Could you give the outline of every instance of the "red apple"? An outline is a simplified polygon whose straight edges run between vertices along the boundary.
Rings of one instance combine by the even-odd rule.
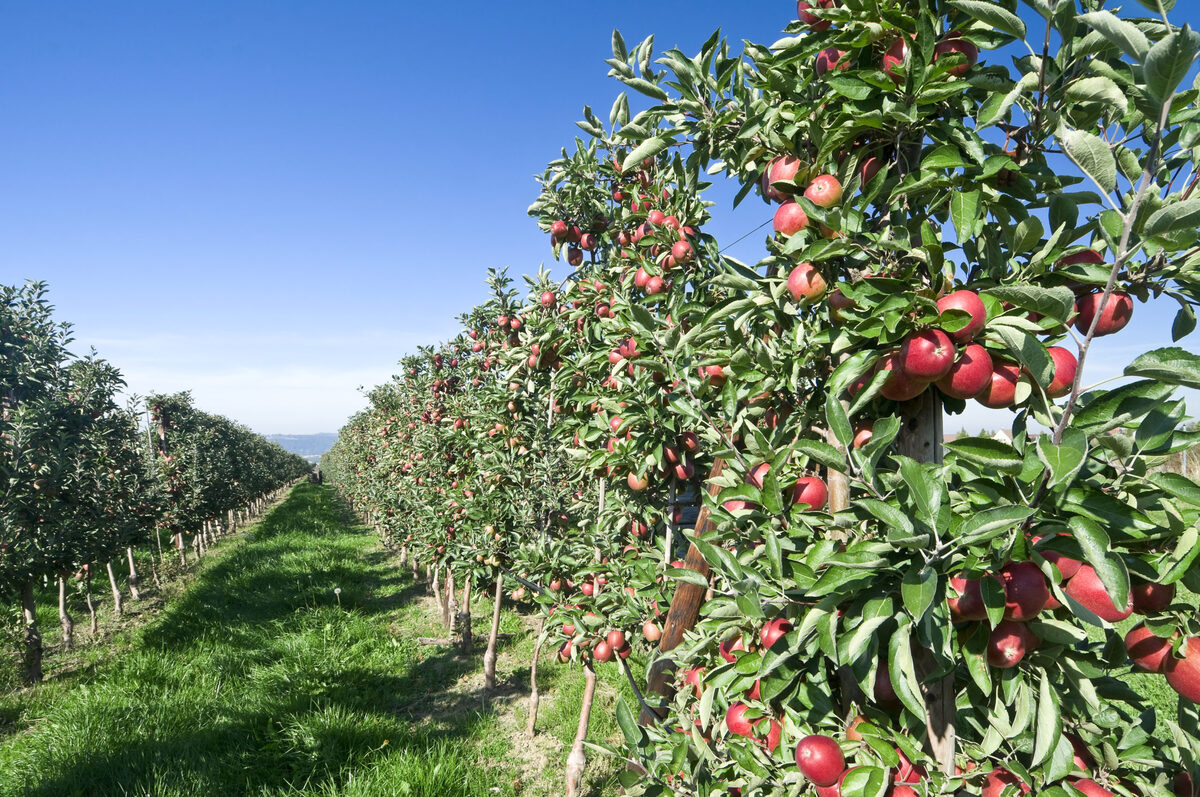
[[[794,300],[802,304],[807,304],[819,299],[824,295],[827,288],[826,282],[820,273],[811,263],[804,262],[797,265],[790,273],[787,280],[787,287]]]
[[[756,723],[746,719],[745,716],[750,707],[740,701],[731,705],[727,711],[726,718],[726,724],[728,729],[731,733],[745,737],[753,737],[753,728]]]
[[[994,363],[989,385],[974,398],[988,408],[999,409],[1010,407],[1015,403],[1015,393],[1021,370],[1019,366],[1008,363]]]
[[[546,291],[541,294],[540,301],[541,306],[548,309],[554,307],[556,303],[556,294],[550,291]]]
[[[1170,640],[1160,638],[1153,634],[1143,622],[1134,626],[1125,636],[1124,643],[1130,659],[1136,667],[1146,671],[1160,673],[1164,670],[1167,658],[1170,656],[1171,648]]]
[[[700,379],[709,381],[715,387],[720,387],[726,382],[726,376],[722,365],[710,365],[708,366],[699,366]]]
[[[1150,615],[1162,612],[1169,606],[1174,598],[1176,589],[1174,584],[1166,585],[1138,580],[1134,580],[1131,585],[1132,598],[1134,611],[1139,614]]]
[[[1047,353],[1051,356],[1054,366],[1054,373],[1052,381],[1046,389],[1047,396],[1051,398],[1060,398],[1068,395],[1071,391],[1076,375],[1078,363],[1075,355],[1065,348],[1057,346],[1047,348]]]
[[[860,449],[869,443],[873,436],[873,421],[865,421],[856,425],[852,442],[852,447],[856,450]]]
[[[1004,615],[1006,619],[1022,622],[1028,621],[1041,612],[1050,596],[1050,592],[1044,575],[1032,561],[1009,562],[998,572],[1004,588],[1006,608]]]
[[[812,14],[807,10],[814,8],[832,8],[836,0],[814,0],[810,3],[805,0],[798,0],[797,5],[797,18],[805,24],[809,26],[810,30],[819,32],[828,29],[832,23]]]
[[[823,174],[813,179],[804,192],[804,196],[818,206],[824,208],[829,208],[840,202],[844,190],[837,178],[829,174]]]
[[[933,59],[936,63],[939,57],[955,54],[960,54],[966,58],[966,63],[949,68],[946,73],[957,76],[963,76],[977,63],[979,51],[977,46],[961,37],[961,31],[951,31],[942,41],[935,45]]]
[[[1194,703],[1200,703],[1200,637],[1192,637],[1187,640],[1185,657],[1181,659],[1168,655],[1163,668],[1168,684],[1181,696]]]
[[[1099,617],[1110,622],[1117,622],[1130,616],[1133,611],[1132,592],[1128,598],[1124,609],[1116,607],[1106,591],[1096,571],[1089,565],[1083,564],[1074,576],[1068,581],[1064,591],[1070,596]]]
[[[763,462],[753,467],[746,478],[746,482],[760,489],[763,487],[766,476],[770,469],[769,463]]]
[[[790,192],[773,186],[774,182],[792,182],[803,163],[798,158],[792,155],[786,155],[773,159],[764,171],[760,183],[761,190],[765,199],[779,203],[787,201]]]
[[[814,69],[817,76],[822,76],[831,69],[846,70],[849,66],[849,59],[842,61],[842,57],[846,55],[845,51],[832,47],[824,49],[818,53],[815,60]]]
[[[1080,779],[1071,782],[1073,787],[1089,797],[1115,797],[1114,793],[1106,789],[1095,781],[1090,779]]]
[[[694,258],[695,252],[691,243],[687,241],[681,240],[674,243],[671,250],[671,255],[675,260],[679,264],[690,262]]]
[[[925,380],[912,377],[901,367],[902,358],[900,352],[896,352],[883,360],[880,368],[890,373],[880,392],[885,398],[900,402],[911,400],[922,394],[928,388],[929,382]]]
[[[832,737],[814,734],[803,738],[797,745],[795,752],[795,761],[802,775],[817,786],[826,787],[835,785],[846,770],[845,759],[838,743]]]
[[[562,220],[556,220],[551,224],[550,231],[551,235],[557,240],[560,241],[565,240],[568,233],[569,228],[566,222]]]
[[[719,648],[720,655],[727,661],[732,662],[736,662],[736,656],[733,654],[738,651],[745,651],[745,646],[740,635],[726,640],[720,643]]]
[[[791,489],[790,497],[792,505],[807,504],[810,511],[818,511],[824,508],[828,499],[828,489],[826,483],[818,477],[808,476],[798,478]]]
[[[949,582],[953,594],[947,599],[952,619],[957,622],[986,619],[986,611],[981,592],[981,579],[970,579],[960,575],[950,577]]]
[[[990,385],[994,366],[990,355],[982,345],[972,343],[966,346],[947,374],[936,382],[937,386],[946,396],[962,399],[973,398]]]
[[[606,641],[613,650],[619,650],[625,647],[627,641],[624,632],[620,629],[611,629],[606,638]]]
[[[974,338],[983,328],[986,322],[986,309],[978,294],[970,290],[962,289],[943,296],[937,303],[939,312],[943,313],[951,309],[964,311],[970,315],[971,319],[967,326],[949,334],[952,340],[957,343],[964,343]]]
[[[567,254],[567,261],[570,266],[578,266],[582,264],[583,260],[583,252],[580,248],[574,247],[569,247]]]
[[[1018,788],[1022,794],[1030,793],[1030,787],[1023,783],[1017,776],[1005,769],[998,767],[989,772],[985,778],[981,793],[982,797],[1000,797],[1006,786],[1012,786]]]
[[[1127,293],[1115,290],[1109,297],[1107,302],[1101,307],[1103,292],[1090,293],[1076,300],[1077,315],[1074,320],[1074,325],[1079,332],[1085,334],[1090,330],[1093,320],[1097,318],[1095,336],[1097,337],[1116,333],[1125,327],[1130,321],[1133,308],[1132,297]]]
[[[1036,646],[1038,639],[1023,623],[1003,619],[991,632],[987,643],[986,654],[988,662],[991,666],[1001,669],[1013,668],[1022,660],[1026,652]]]
[[[947,375],[955,362],[956,349],[948,335],[940,329],[929,329],[912,333],[904,340],[900,352],[901,364],[905,374],[911,378],[928,382],[936,381]]]
[[[808,226],[808,216],[797,202],[790,200],[781,205],[774,214],[773,225],[775,232],[790,237]]]
[[[903,38],[898,38],[890,44],[881,60],[881,68],[895,84],[900,85],[903,80],[902,69],[907,59],[908,50],[907,43]]]
[[[760,640],[762,649],[769,649],[781,638],[793,629],[793,624],[785,618],[781,616],[772,619],[760,629]]]
[[[647,620],[642,627],[643,635],[648,642],[653,643],[657,642],[661,639],[662,633],[662,629],[651,620]]]
[[[1091,264],[1096,265],[1105,263],[1104,257],[1096,249],[1085,249],[1060,258],[1055,264],[1056,268],[1060,268],[1077,264]]]
[[[649,481],[647,475],[638,476],[637,474],[630,472],[627,477],[627,483],[629,488],[634,491],[643,491],[648,487]]]

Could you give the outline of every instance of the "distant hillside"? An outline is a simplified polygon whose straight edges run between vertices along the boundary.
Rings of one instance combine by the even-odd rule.
[[[309,461],[315,463],[331,448],[337,438],[336,433],[320,433],[307,435],[295,435],[273,434],[263,435],[266,439],[276,442],[286,450],[304,457]]]

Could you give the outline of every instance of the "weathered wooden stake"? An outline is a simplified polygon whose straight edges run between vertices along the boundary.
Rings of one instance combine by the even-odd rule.
[[[566,772],[566,785],[567,797],[575,797],[579,794],[583,773],[586,766],[586,757],[584,753],[584,742],[586,738],[595,689],[596,681],[595,673],[590,664],[584,664],[585,682],[585,690],[582,700],[577,730],[573,746],[567,759]]]

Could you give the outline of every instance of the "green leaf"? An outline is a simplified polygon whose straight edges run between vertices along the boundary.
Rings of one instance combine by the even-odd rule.
[[[1053,487],[1071,480],[1085,461],[1088,451],[1086,434],[1077,429],[1069,428],[1064,431],[1062,444],[1055,446],[1050,435],[1038,436],[1036,446],[1038,457],[1050,472],[1051,476],[1048,486]]]
[[[1054,750],[1062,733],[1062,713],[1054,689],[1045,670],[1041,670],[1040,677],[1036,731],[1032,765],[1036,767],[1046,760]]]
[[[1095,521],[1079,516],[1069,518],[1068,524],[1083,553],[1085,561],[1094,568],[1113,603],[1120,610],[1128,606],[1130,597],[1130,584],[1128,572],[1123,559],[1116,553],[1110,551],[1110,540],[1106,532]]]
[[[915,621],[919,622],[932,603],[937,586],[937,574],[933,569],[921,566],[913,566],[904,573],[901,584],[901,594],[905,608]]]
[[[1013,528],[1021,524],[1035,511],[1027,506],[1008,505],[986,509],[975,513],[965,520],[958,532],[959,540],[965,544],[976,544],[989,540],[1002,532]]]
[[[1013,238],[1012,248],[1013,255],[1032,251],[1035,246],[1039,244],[1044,234],[1044,227],[1040,219],[1036,216],[1030,216],[1020,222],[1017,226]]]
[[[898,456],[901,476],[909,489],[920,513],[930,526],[935,526],[940,511],[945,489],[945,483],[931,472],[931,468],[923,465],[908,457]]]
[[[1200,507],[1200,486],[1187,477],[1180,474],[1168,472],[1158,472],[1150,475],[1149,480],[1158,487],[1174,497],[1192,505]]]
[[[867,99],[876,90],[870,85],[860,79],[842,75],[828,75],[825,82],[837,93],[851,100],[859,101]]]
[[[1115,190],[1117,177],[1116,160],[1109,146],[1099,136],[1079,130],[1064,129],[1059,131],[1058,137],[1066,154],[1107,193]]]
[[[1050,288],[1031,286],[999,286],[981,292],[1003,302],[1007,302],[1023,309],[1033,311],[1051,319],[1065,323],[1074,309],[1074,294],[1070,289],[1062,286]]]
[[[1118,112],[1117,116],[1124,116],[1128,109],[1128,101],[1125,95],[1112,79],[1102,76],[1092,76],[1077,80],[1068,85],[1065,93],[1069,101],[1080,103],[1097,103],[1113,107]]]
[[[622,173],[627,173],[632,170],[640,169],[644,159],[656,156],[667,149],[673,143],[672,139],[662,136],[654,136],[640,143],[625,159],[622,165]]]
[[[1166,347],[1142,354],[1125,368],[1125,375],[1151,378],[1167,384],[1171,384],[1200,389],[1200,356],[1178,347]]]
[[[986,0],[951,0],[953,5],[969,15],[997,29],[1020,39],[1025,38],[1026,30],[1024,22],[1016,15],[994,2]]]
[[[1175,583],[1185,576],[1191,568],[1200,552],[1200,530],[1191,525],[1180,537],[1172,553],[1159,564],[1159,574],[1158,582],[1164,584]]]
[[[630,746],[640,747],[642,731],[628,706],[622,697],[619,696],[615,712],[617,723]]]
[[[903,512],[890,504],[874,498],[862,498],[855,501],[854,505],[863,508],[883,523],[886,527],[899,530],[910,537],[915,531],[915,527],[911,519]]]
[[[664,102],[668,99],[668,94],[661,88],[653,83],[644,79],[643,78],[622,78],[622,82],[643,94]]]
[[[976,235],[976,228],[981,219],[979,210],[982,193],[980,189],[974,190],[954,190],[950,200],[952,218],[959,240],[968,240]]]
[[[845,459],[836,448],[823,441],[807,439],[797,439],[793,445],[793,449],[799,451],[824,466],[831,469],[845,472],[847,468]]]
[[[826,398],[826,414],[827,424],[840,444],[848,448],[852,442],[854,432],[846,410],[834,391],[830,391]]]
[[[927,170],[945,168],[958,168],[966,165],[964,160],[958,148],[950,144],[939,147],[923,158],[920,165],[920,170]]]
[[[1110,390],[1088,391],[1081,399],[1082,408],[1076,415],[1073,425],[1095,435],[1126,425],[1154,410],[1173,392],[1174,387],[1155,380],[1142,380]]]
[[[1200,199],[1188,199],[1165,205],[1154,212],[1147,220],[1143,229],[1143,235],[1147,237],[1167,235],[1180,230],[1196,230],[1200,225]]]
[[[1078,19],[1101,34],[1105,39],[1138,62],[1142,62],[1150,47],[1149,41],[1143,32],[1133,23],[1123,20],[1108,11],[1100,10],[1079,15]]]
[[[958,456],[980,465],[993,468],[1001,472],[1013,474],[1020,473],[1023,467],[1023,457],[1008,443],[988,437],[964,437],[944,444],[945,448]]]
[[[905,623],[889,637],[888,654],[888,669],[895,692],[906,708],[916,716],[923,719],[925,715],[925,708],[912,656],[910,640],[911,624]],[[851,794],[859,792],[846,792]]]
[[[1177,341],[1188,335],[1196,329],[1197,321],[1195,312],[1191,305],[1185,300],[1180,299],[1180,308],[1177,312],[1172,325],[1171,333],[1173,342]]]
[[[1190,69],[1200,46],[1200,37],[1186,25],[1181,30],[1173,31],[1151,47],[1145,58],[1143,73],[1148,93],[1162,103],[1171,97]]]

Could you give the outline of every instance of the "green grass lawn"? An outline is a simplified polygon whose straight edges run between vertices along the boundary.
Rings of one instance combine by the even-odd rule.
[[[483,638],[472,657],[415,641],[418,636],[443,636],[422,584],[396,568],[366,529],[355,526],[331,488],[300,485],[245,537],[229,542],[206,560],[188,586],[148,622],[70,659],[71,665],[39,687],[0,694],[0,795],[326,795],[548,795],[561,793],[562,767],[574,733],[583,681],[581,671],[551,664],[553,651],[544,651],[539,682],[544,696],[537,740],[523,739],[532,639],[526,619],[506,609],[502,629],[514,635],[501,651],[498,699],[485,700],[480,672]],[[614,666],[602,671],[589,739],[613,741],[618,734],[611,706],[623,685]],[[591,762],[585,786],[592,794],[609,793],[616,762],[602,759]],[[490,612],[482,601],[474,607],[476,633],[485,638]]]

